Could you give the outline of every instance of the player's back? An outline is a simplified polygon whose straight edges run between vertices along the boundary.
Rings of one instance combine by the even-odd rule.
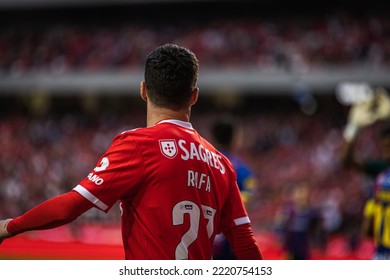
[[[235,174],[229,161],[194,130],[189,123],[177,121],[164,121],[154,126],[124,133],[123,137],[136,142],[138,153],[142,160],[143,165],[142,178],[131,193],[122,198],[123,217],[122,222],[126,252],[126,258],[131,259],[211,259],[212,255],[211,249],[215,234],[222,230],[229,229],[241,221],[247,222],[247,215],[239,198],[238,188],[235,182]]]

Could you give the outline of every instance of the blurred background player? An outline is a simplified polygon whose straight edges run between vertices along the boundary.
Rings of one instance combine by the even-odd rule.
[[[13,219],[0,220],[0,241],[26,231],[48,229],[60,226],[71,222],[93,207],[97,208],[107,213],[117,201],[121,201],[121,215],[123,243],[126,259],[177,259],[212,259],[212,245],[216,234],[223,232],[233,246],[234,251],[238,259],[262,259],[262,255],[256,243],[250,222],[236,183],[234,170],[230,162],[207,141],[199,135],[189,122],[192,106],[197,102],[199,89],[197,85],[199,63],[194,53],[183,47],[172,44],[166,44],[154,49],[146,58],[144,79],[140,84],[140,96],[146,103],[146,127],[125,131],[117,135],[96,166],[73,190],[45,201],[24,214]]]
[[[253,192],[257,184],[257,178],[255,174],[252,170],[235,151],[235,145],[238,133],[233,121],[226,119],[216,120],[212,127],[212,138],[217,148],[231,161],[237,176],[237,182],[241,195],[243,201],[246,207],[249,207],[253,196]],[[214,242],[213,253],[213,259],[237,259],[223,234],[218,234]]]
[[[348,115],[348,122],[344,130],[343,137],[344,141],[343,142],[341,158],[344,165],[366,173],[372,177],[376,177],[383,170],[390,165],[390,145],[388,128],[383,129],[380,138],[380,143],[382,151],[382,158],[376,159],[362,159],[357,157],[354,152],[357,141],[358,135],[363,129],[380,121],[387,120],[390,116],[390,100],[387,91],[381,88],[382,89],[377,89],[374,96],[364,101],[353,104]]]
[[[377,176],[375,183],[373,196],[365,204],[363,220],[363,233],[374,238],[375,245],[375,253],[372,259],[383,260],[390,260],[390,168],[387,168]]]
[[[310,204],[310,192],[309,185],[305,182],[300,182],[295,184],[287,190],[287,197],[284,203],[276,213],[275,218],[275,229],[281,241],[285,255],[284,255],[283,259],[306,260],[311,259],[311,249],[314,238],[320,228],[320,214],[318,210]]]
[[[342,159],[343,164],[371,178],[373,187],[364,208],[363,227],[362,225],[363,233],[373,237],[375,244],[375,250],[374,259],[390,259],[390,191],[390,126],[387,120],[390,116],[390,102],[388,94],[386,90],[382,88],[373,89],[372,97],[352,105],[349,112],[348,121],[343,134]],[[380,154],[382,156],[377,158],[373,157],[362,158],[357,156],[356,148],[359,134],[363,129],[379,123],[381,130],[379,134]]]

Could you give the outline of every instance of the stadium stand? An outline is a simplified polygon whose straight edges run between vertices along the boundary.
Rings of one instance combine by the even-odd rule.
[[[287,13],[279,10],[268,2],[243,1],[238,3],[234,1],[208,1],[207,9],[203,8],[202,3],[175,5],[171,3],[148,5],[113,6],[89,8],[61,8],[0,10],[3,23],[0,38],[0,87],[3,91],[35,88],[62,89],[81,89],[86,86],[124,91],[138,88],[138,79],[142,74],[137,70],[152,47],[168,41],[183,45],[195,51],[201,61],[205,74],[199,78],[203,87],[213,89],[224,83],[231,87],[241,89],[246,87],[252,91],[282,91],[294,85],[294,81],[301,81],[318,90],[331,90],[339,80],[348,79],[366,79],[374,84],[388,85],[390,54],[388,39],[390,22],[388,13],[373,4],[363,12],[356,3],[340,9],[322,9],[313,7],[304,12],[299,6]],[[150,20],[143,15],[156,11],[160,12]],[[328,6],[319,4],[323,8]]]

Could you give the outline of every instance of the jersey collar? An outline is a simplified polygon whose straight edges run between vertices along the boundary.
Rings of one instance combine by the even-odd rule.
[[[157,124],[168,123],[174,124],[188,129],[193,129],[192,125],[191,123],[179,120],[171,119],[166,119],[168,120],[163,120],[157,123]]]

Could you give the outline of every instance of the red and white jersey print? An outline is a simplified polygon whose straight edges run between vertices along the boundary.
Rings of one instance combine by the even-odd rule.
[[[215,235],[242,224],[249,223],[249,218],[241,200],[233,167],[227,159],[193,129],[190,123],[174,120],[164,120],[153,126],[124,132],[116,137],[95,168],[75,189],[98,208],[106,212],[120,199],[122,210],[122,232],[126,259],[212,259],[212,245]]]

